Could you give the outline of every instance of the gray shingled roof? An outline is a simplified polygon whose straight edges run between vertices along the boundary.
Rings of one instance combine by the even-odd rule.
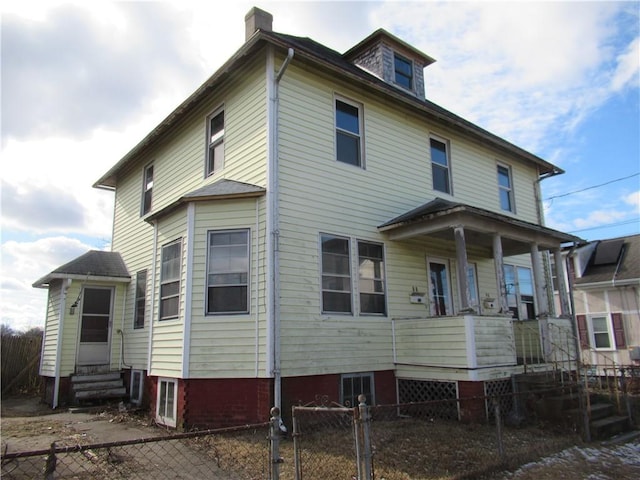
[[[57,268],[34,283],[33,286],[37,288],[45,288],[53,279],[76,278],[87,278],[106,277],[112,279],[123,279],[120,281],[129,281],[131,277],[122,258],[119,253],[113,252],[92,250]]]
[[[580,278],[575,279],[574,285],[582,285],[614,281],[630,281],[635,280],[640,282],[640,234],[631,236],[621,237],[599,241],[583,274]],[[620,241],[622,241],[622,247],[620,250],[620,255],[615,255],[616,258],[611,257],[611,261],[605,260],[606,263],[597,265],[595,259],[599,257],[598,250],[600,250],[600,258],[607,258],[611,252],[606,251],[612,249],[616,250]],[[604,257],[601,253],[605,253]]]

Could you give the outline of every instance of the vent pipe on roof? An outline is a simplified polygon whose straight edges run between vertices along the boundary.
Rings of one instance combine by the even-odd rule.
[[[268,31],[272,31],[273,16],[271,14],[256,7],[253,7],[245,16],[245,41],[248,41],[251,36],[258,30]]]

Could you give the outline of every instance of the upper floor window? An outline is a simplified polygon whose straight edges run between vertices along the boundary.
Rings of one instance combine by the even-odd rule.
[[[207,299],[206,314],[232,313],[248,313],[249,283],[249,230],[209,231],[208,246],[207,285]]]
[[[451,194],[450,168],[449,155],[447,143],[431,137],[430,141],[431,163],[432,167],[433,189],[444,193]]]
[[[407,89],[412,90],[413,86],[413,69],[412,62],[402,57],[397,54],[394,54],[394,61],[395,83]]]
[[[206,177],[221,169],[224,162],[224,110],[219,110],[208,118],[207,134],[208,146],[206,168]]]
[[[382,244],[358,241],[359,279],[360,305],[360,312],[366,314],[386,314],[385,295],[384,256],[384,249]]]
[[[513,192],[511,172],[510,168],[498,164],[497,169],[500,204],[502,210],[510,212],[514,212]]]
[[[159,314],[160,320],[175,318],[179,316],[181,264],[181,240],[176,241],[162,247],[161,262],[160,289],[160,310]]]
[[[336,149],[337,160],[344,163],[362,167],[362,127],[361,108],[358,104],[350,103],[336,99],[335,104]]]
[[[596,349],[609,350],[622,349],[626,348],[626,338],[623,317],[622,313],[618,312],[610,313],[606,313],[586,315],[582,314],[576,316],[581,348],[585,349],[590,347]]]
[[[348,313],[352,313],[351,290],[350,253],[350,243],[348,238],[339,237],[330,235],[322,234],[321,239],[322,263],[322,311],[327,312]]]
[[[143,328],[145,320],[145,308],[147,277],[147,270],[144,270],[137,272],[136,277],[135,305],[134,310],[134,329]]]
[[[141,214],[144,215],[150,212],[152,204],[153,177],[153,165],[148,165],[150,166],[145,167],[143,175],[143,190],[141,210]]]

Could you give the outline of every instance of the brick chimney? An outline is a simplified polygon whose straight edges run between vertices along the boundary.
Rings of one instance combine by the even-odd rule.
[[[248,41],[251,36],[258,30],[268,31],[272,31],[273,16],[271,14],[256,7],[253,7],[245,16],[245,41]]]

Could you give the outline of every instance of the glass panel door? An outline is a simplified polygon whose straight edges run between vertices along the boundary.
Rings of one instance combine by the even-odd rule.
[[[429,259],[428,264],[429,286],[430,314],[433,316],[439,316],[452,315],[453,311],[451,301],[451,292],[449,278],[448,268],[446,260]]]

